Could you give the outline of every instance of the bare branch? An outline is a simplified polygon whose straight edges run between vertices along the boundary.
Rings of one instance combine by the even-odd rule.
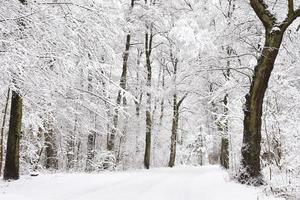
[[[281,23],[279,27],[280,27],[281,30],[285,31],[293,21],[299,17],[300,17],[300,8],[299,8],[295,10],[294,9],[294,0],[288,0],[288,14],[286,19]]]
[[[250,0],[250,4],[251,6],[254,10],[256,14],[259,18],[263,24],[265,28],[270,30],[276,22],[276,18],[268,9],[268,5],[263,1],[265,0]]]
[[[294,15],[294,0],[288,0],[288,16],[293,15]]]
[[[178,109],[186,97],[187,97],[188,93],[185,93],[183,97],[181,98],[177,104],[177,109]]]

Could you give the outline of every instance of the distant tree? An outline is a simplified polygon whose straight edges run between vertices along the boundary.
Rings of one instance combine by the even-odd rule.
[[[153,37],[152,28],[148,29],[145,35],[145,51],[146,61],[147,77],[146,88],[147,86],[147,91],[146,96],[147,94],[146,107],[146,136],[145,145],[144,164],[145,168],[149,169],[150,165],[151,149],[151,138],[152,126],[151,107],[151,91],[152,71],[151,60],[152,45]]]
[[[123,99],[123,105],[126,105],[125,91],[126,89],[127,80],[128,66],[128,62],[130,51],[131,34],[129,32],[126,37],[125,50],[123,54],[123,61],[122,72],[119,85],[121,89],[118,90],[118,93],[116,103],[116,107],[114,111],[113,120],[113,126],[111,132],[108,136],[107,149],[110,151],[115,151],[115,139],[118,127],[119,109],[120,106]],[[129,9],[133,9],[134,5],[134,0],[131,0],[131,8]]]

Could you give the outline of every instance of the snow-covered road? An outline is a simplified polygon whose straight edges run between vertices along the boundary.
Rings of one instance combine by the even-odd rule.
[[[146,170],[127,172],[116,172],[96,174],[65,174],[43,175],[36,177],[22,177],[20,180],[8,183],[0,180],[0,200],[120,200],[214,200],[266,200],[264,199],[273,200],[274,198],[268,197],[264,197],[260,189],[245,186],[229,181],[228,175],[217,166],[207,166],[203,167],[183,167],[171,169],[167,168]]]

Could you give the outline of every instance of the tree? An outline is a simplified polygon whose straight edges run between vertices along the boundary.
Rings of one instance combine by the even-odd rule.
[[[147,76],[147,80],[146,84],[147,88],[147,94],[146,92],[147,97],[146,102],[146,134],[145,145],[144,164],[145,168],[149,169],[150,165],[151,147],[151,136],[152,126],[151,107],[151,86],[152,74],[152,70],[150,58],[152,50],[152,43],[153,39],[152,28],[150,28],[150,35],[147,29],[147,31],[145,35],[145,52],[146,60]]]
[[[11,104],[11,108],[9,125],[9,129],[7,143],[6,157],[5,161],[4,174],[4,180],[14,179],[15,180],[19,179],[19,147],[21,134],[22,114],[22,99],[21,95],[16,92],[16,90],[12,90]]]
[[[263,184],[263,180],[261,172],[260,162],[261,138],[261,130],[263,101],[268,84],[284,35],[285,32],[295,19],[300,16],[300,9],[294,9],[294,0],[288,0],[288,12],[287,16],[283,21],[279,23],[275,15],[270,12],[267,5],[264,0],[250,0],[250,5],[262,23],[265,29],[265,41],[263,49],[255,67],[249,93],[245,96],[246,100],[244,107],[244,124],[242,154],[242,168],[239,177],[239,181],[242,183],[257,185]]]
[[[123,96],[123,105],[126,105],[125,91],[126,89],[127,80],[128,62],[130,50],[131,35],[130,32],[129,32],[126,37],[125,52],[124,50],[123,57],[123,63],[122,72],[120,80],[120,85],[119,83],[120,88],[118,92],[116,104],[116,107],[114,111],[113,120],[113,126],[111,132],[108,136],[107,149],[110,151],[114,151],[115,149],[115,139],[117,131],[118,126],[119,110],[119,109],[121,102]],[[129,9],[133,9],[134,5],[134,0],[131,0],[131,8]]]
[[[11,103],[11,109],[9,125],[9,129],[7,141],[7,146],[5,163],[4,172],[4,178],[5,180],[14,179],[19,179],[19,154],[20,138],[21,134],[22,116],[23,100],[18,90],[14,89],[12,90]],[[19,21],[20,30],[24,29],[24,23],[23,25],[22,20]],[[21,4],[25,5],[27,4],[26,0],[19,0]],[[12,83],[13,82],[15,87],[17,87],[16,80],[14,76]],[[16,76],[16,74],[13,75]]]
[[[173,66],[173,82],[175,89],[174,88],[173,101],[173,116],[172,120],[171,137],[170,154],[168,166],[170,167],[174,167],[175,166],[176,154],[177,139],[178,131],[179,111],[179,109],[182,103],[187,96],[187,94],[186,94],[181,98],[178,101],[178,94],[176,86],[177,85],[176,80],[177,82],[177,73],[178,63],[178,59],[173,56],[172,52],[170,53],[171,61],[171,62]]]

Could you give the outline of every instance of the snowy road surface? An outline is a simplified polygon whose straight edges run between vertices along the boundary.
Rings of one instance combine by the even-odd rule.
[[[0,200],[242,200],[275,200],[271,197],[266,198],[260,189],[245,186],[229,181],[228,175],[217,166],[206,166],[204,167],[183,167],[171,169],[167,168],[126,172],[116,172],[96,174],[65,174],[43,175],[36,177],[22,177],[20,180],[8,183],[0,180]]]

